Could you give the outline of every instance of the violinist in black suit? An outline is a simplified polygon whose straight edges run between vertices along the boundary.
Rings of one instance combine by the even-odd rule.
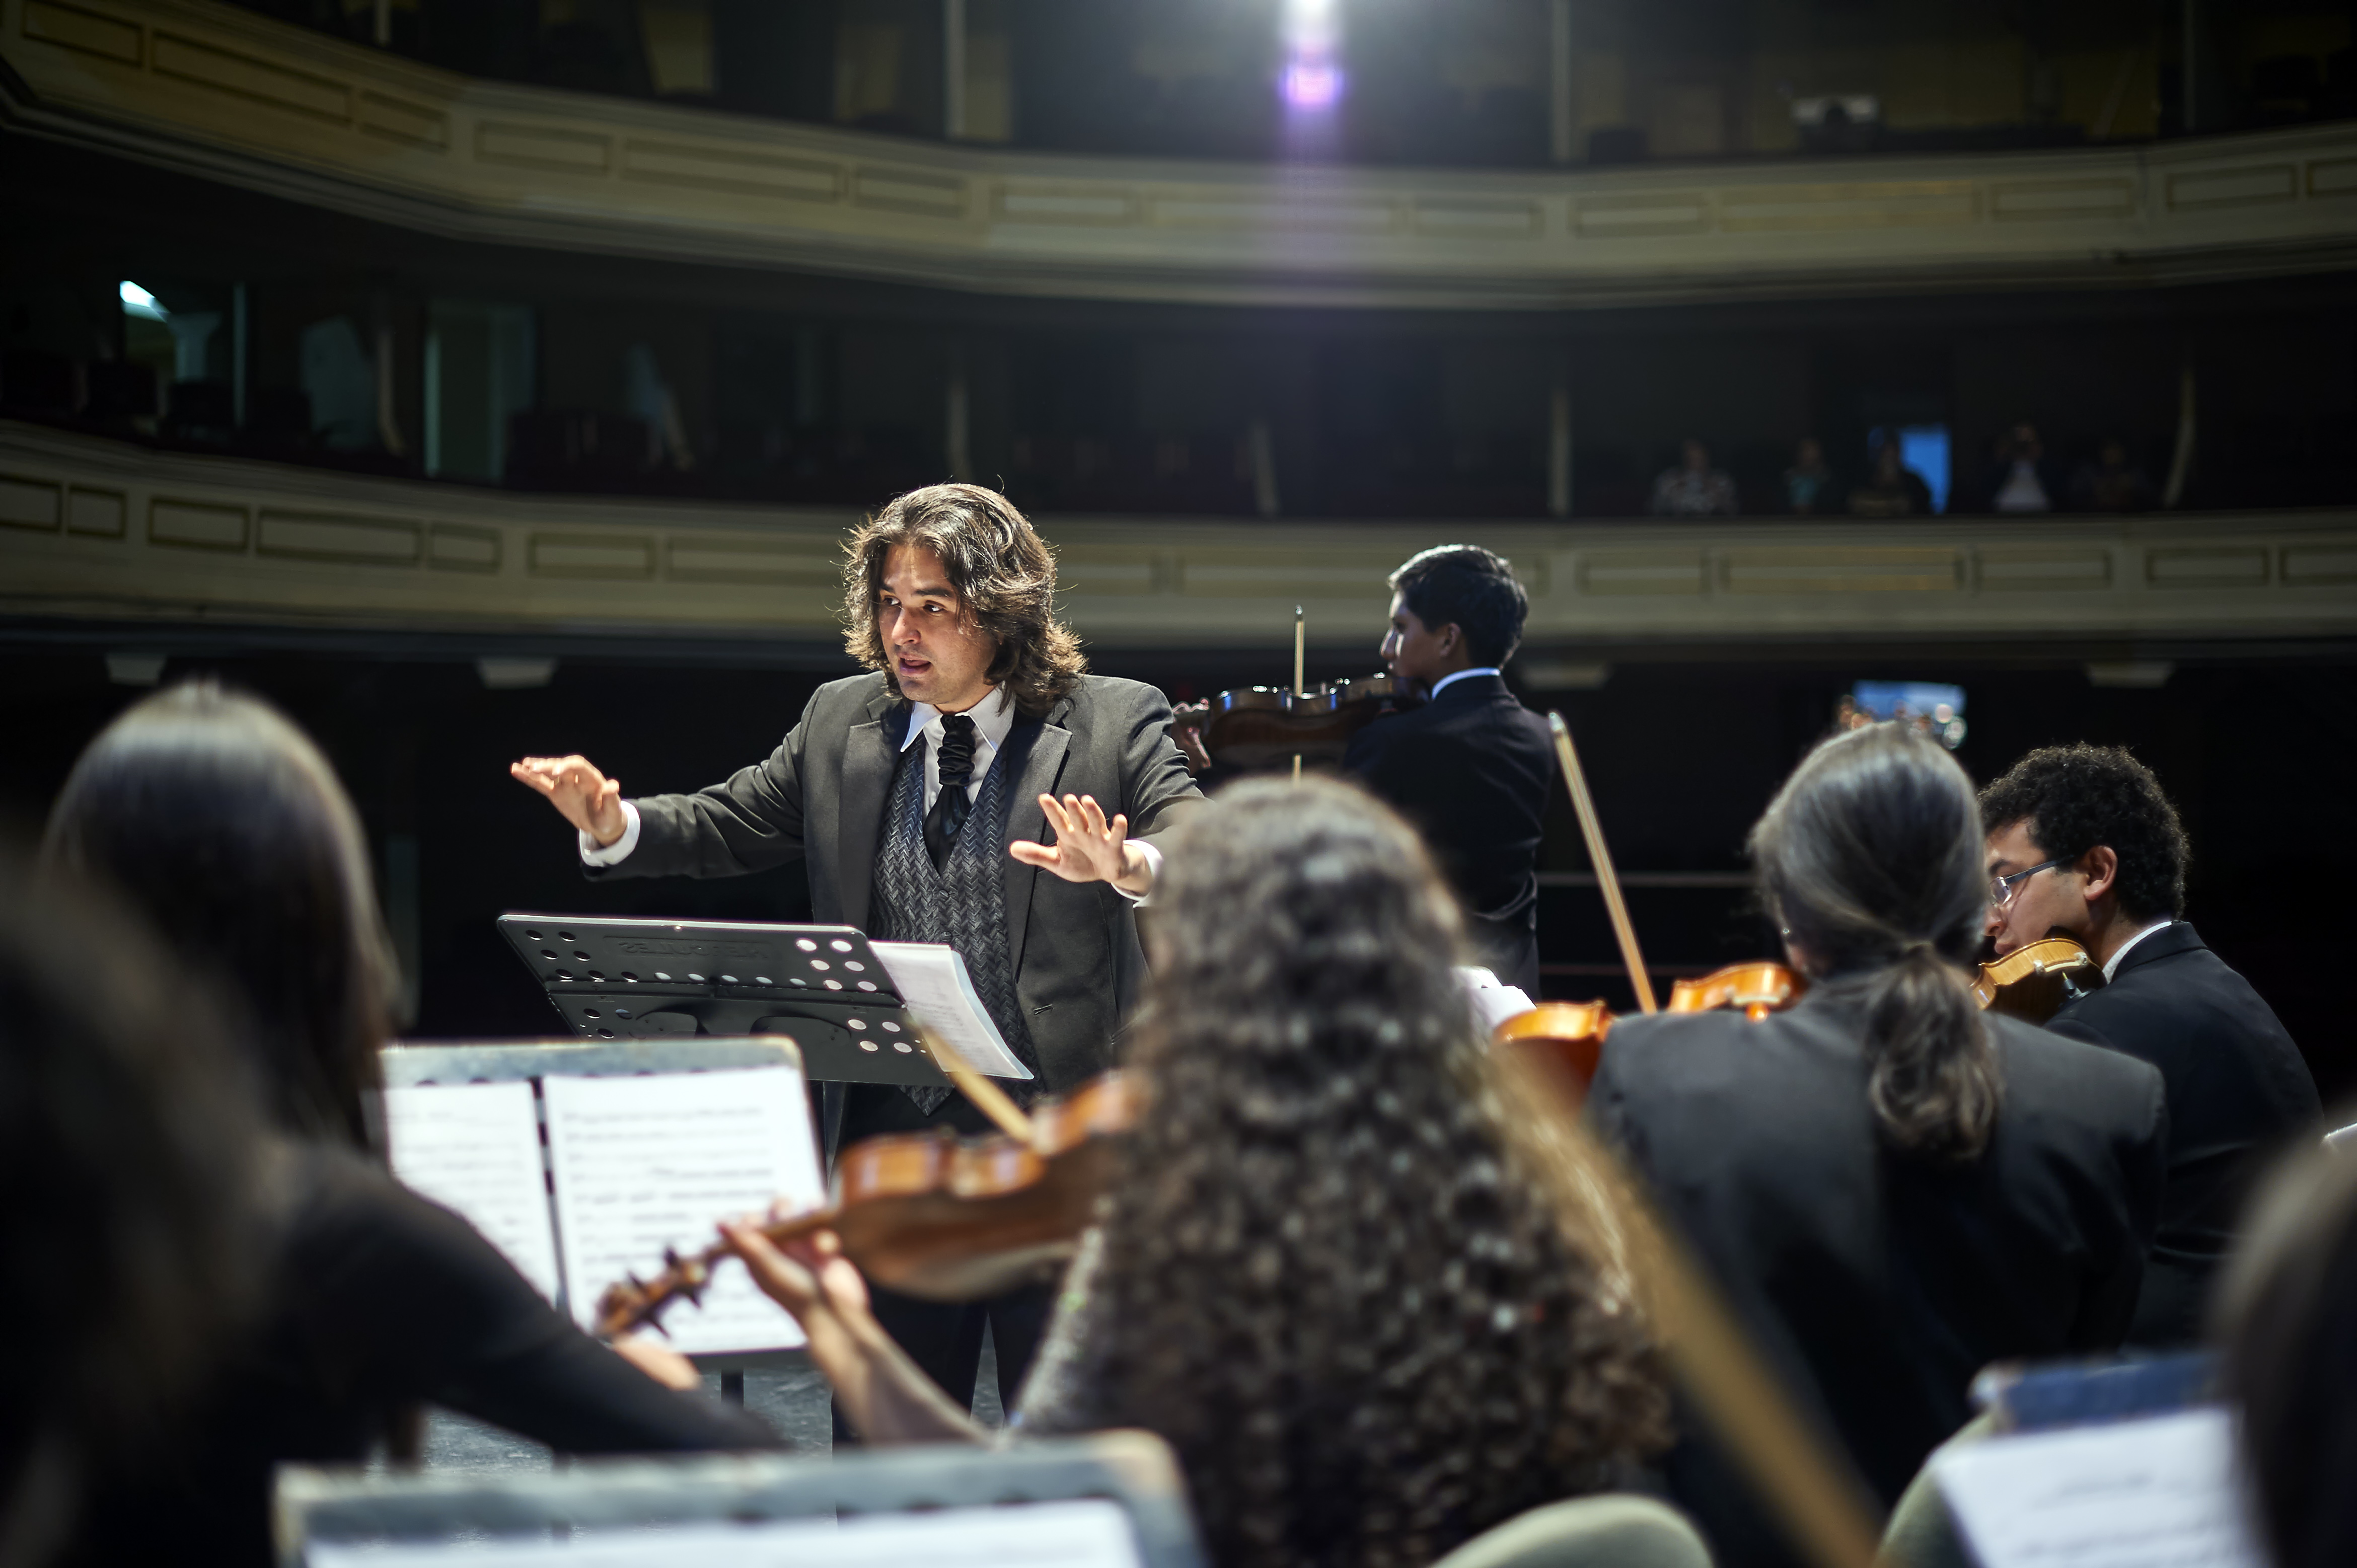
[[[1426,697],[1423,704],[1376,719],[1352,738],[1342,768],[1416,826],[1462,906],[1477,959],[1506,983],[1537,995],[1536,871],[1553,768],[1551,740],[1545,722],[1522,705],[1508,689],[1501,671],[1520,641],[1528,598],[1504,557],[1476,546],[1449,544],[1419,553],[1390,576],[1394,597],[1381,653],[1392,676]]]
[[[1998,957],[2056,931],[2077,940],[2104,968],[2108,983],[2062,1008],[2048,1027],[2140,1058],[2159,1069],[2167,1084],[2170,1130],[2168,1178],[2160,1220],[2130,1340],[2140,1347],[2182,1346],[2201,1337],[2209,1281],[2233,1244],[2236,1213],[2259,1155],[2286,1138],[2315,1124],[2320,1099],[2303,1056],[2266,1002],[2181,919],[2188,844],[2177,814],[2151,772],[2124,749],[2078,745],[2035,750],[1982,792],[1991,897],[1986,929]]]

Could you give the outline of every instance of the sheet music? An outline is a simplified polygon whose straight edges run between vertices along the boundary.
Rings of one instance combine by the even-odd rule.
[[[661,1269],[666,1245],[689,1253],[716,1240],[720,1219],[766,1210],[776,1198],[797,1209],[823,1204],[826,1196],[802,1072],[783,1066],[751,1069],[608,1078],[547,1078],[544,1082],[561,1252],[575,1319],[591,1327],[599,1294],[630,1273],[648,1279]],[[729,1258],[718,1267],[699,1309],[681,1301],[662,1320],[676,1348],[687,1353],[749,1352],[800,1346],[803,1336],[790,1316],[760,1294],[740,1262]]]
[[[1997,1438],[1943,1450],[1934,1459],[1933,1476],[1982,1568],[2264,1568],[2265,1559],[2249,1528],[2236,1478],[2232,1419],[2222,1407],[2207,1407],[2169,1415]]]
[[[446,1544],[311,1542],[304,1552],[308,1568],[436,1568],[455,1561],[496,1564],[500,1568],[669,1568],[686,1562],[704,1568],[895,1568],[916,1563],[930,1568],[1140,1568],[1144,1559],[1125,1510],[1114,1501],[1093,1498],[857,1515],[837,1521],[834,1517],[618,1528],[576,1526],[568,1538],[479,1536]]]
[[[942,1038],[968,1067],[985,1076],[1028,1079],[1034,1076],[1010,1050],[975,991],[961,955],[945,944],[871,941],[870,947],[885,966],[906,1010],[929,1030]]]
[[[474,1225],[544,1297],[556,1301],[561,1280],[532,1083],[514,1081],[393,1088],[383,1091],[391,1161],[396,1177],[423,1196],[455,1211]]]

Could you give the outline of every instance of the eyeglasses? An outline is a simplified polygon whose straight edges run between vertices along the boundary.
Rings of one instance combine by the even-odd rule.
[[[2053,859],[2007,875],[1993,877],[1988,885],[1991,904],[1998,909],[2008,908],[2015,897],[2015,885],[2042,871],[2071,864],[2067,858]]]

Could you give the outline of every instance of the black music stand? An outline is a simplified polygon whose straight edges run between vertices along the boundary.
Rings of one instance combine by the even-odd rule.
[[[568,1028],[583,1039],[607,1041],[701,1036],[788,1035],[801,1048],[806,1075],[811,1080],[944,1086],[950,1081],[927,1055],[888,972],[862,932],[852,927],[509,913],[497,919],[500,931],[540,983]]]

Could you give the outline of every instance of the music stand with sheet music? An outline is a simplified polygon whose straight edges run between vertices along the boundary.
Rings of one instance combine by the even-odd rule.
[[[280,1568],[425,1568],[447,1559],[526,1568],[593,1563],[601,1568],[663,1568],[689,1560],[711,1568],[746,1568],[786,1559],[815,1568],[900,1560],[955,1568],[1019,1560],[1021,1541],[1037,1540],[1038,1556],[1071,1568],[1199,1568],[1206,1561],[1174,1456],[1161,1440],[1142,1432],[1118,1432],[988,1448],[941,1444],[810,1456],[755,1454],[657,1460],[579,1458],[557,1472],[499,1477],[281,1466],[275,1481],[272,1521]]]
[[[805,1073],[812,1080],[942,1086],[950,1081],[926,1054],[885,966],[860,930],[851,927],[511,913],[498,918],[499,929],[541,985],[568,1029],[591,1041],[787,1034],[800,1047]]]
[[[802,1066],[795,1041],[782,1037],[723,1039],[683,1037],[624,1041],[467,1042],[428,1045],[396,1043],[379,1051],[382,1081],[386,1090],[500,1083],[532,1083],[537,1100],[539,1087],[551,1078],[621,1078]],[[800,1348],[689,1354],[698,1369],[721,1373],[723,1398],[742,1404],[744,1371],[806,1366],[807,1355]],[[542,1178],[553,1205],[556,1190],[547,1142],[546,1116],[542,1112],[539,1153]],[[568,1293],[561,1278],[554,1281],[558,1311],[574,1316]],[[398,1137],[393,1152],[396,1176],[402,1173]]]

